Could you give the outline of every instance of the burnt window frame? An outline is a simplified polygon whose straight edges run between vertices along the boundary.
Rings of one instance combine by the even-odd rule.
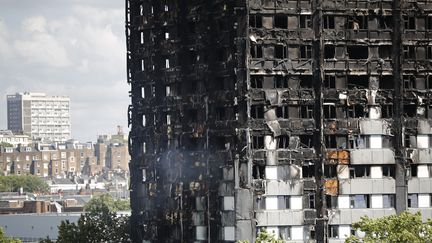
[[[264,58],[264,54],[263,47],[264,49],[263,45],[259,44],[251,44],[249,53],[252,59],[253,58]]]
[[[300,45],[299,48],[299,58],[302,59],[311,59],[312,57],[312,45]]]
[[[258,14],[250,14],[249,17],[249,27],[252,28],[261,28],[263,27],[262,22],[262,15]]]
[[[300,15],[299,20],[299,29],[311,29],[312,25],[312,15]]]

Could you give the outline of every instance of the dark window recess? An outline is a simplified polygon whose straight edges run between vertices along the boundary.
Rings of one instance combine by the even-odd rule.
[[[405,59],[414,59],[416,58],[415,51],[415,46],[403,46],[403,54]]]
[[[289,118],[289,110],[288,106],[280,106],[282,107],[277,107],[276,111],[276,115],[278,118],[282,118],[287,119]]]
[[[324,136],[325,142],[325,147],[328,148],[337,148],[337,144],[336,137],[335,135],[326,135]]]
[[[188,137],[183,137],[183,142],[182,144],[186,150],[199,150],[204,149],[204,142],[198,138]]]
[[[287,58],[287,47],[284,45],[275,45],[275,58],[279,59],[283,59]]]
[[[218,29],[221,31],[227,30],[228,28],[227,20],[224,18],[222,18],[217,21],[218,25]]]
[[[335,76],[327,75],[324,78],[324,87],[327,88],[336,88],[336,81]]]
[[[407,89],[416,89],[416,80],[415,76],[411,75],[404,75],[403,78],[404,88]]]
[[[347,46],[347,51],[349,59],[367,59],[368,57],[368,47],[366,46]]]
[[[214,150],[225,150],[227,147],[227,145],[225,137],[213,137],[212,142],[212,146]]]
[[[331,59],[335,57],[335,46],[333,45],[325,45],[324,50],[324,58],[327,59]]]
[[[426,77],[426,89],[432,89],[432,75],[430,75]]]
[[[390,177],[395,178],[395,169],[394,165],[383,165],[382,168],[382,172],[384,177]]]
[[[418,208],[418,194],[408,194],[407,203],[408,208]]]
[[[184,112],[184,116],[185,120],[187,120],[189,122],[197,122],[198,120],[198,111],[195,109],[186,109]]]
[[[253,168],[252,175],[254,179],[265,179],[265,166],[263,165],[253,164]]]
[[[354,166],[350,166],[350,177],[351,179],[356,178],[366,178],[370,177],[370,166],[368,165],[356,165]]]
[[[305,146],[310,148],[311,147],[313,146],[313,136],[311,135],[299,135],[300,141],[301,144]]]
[[[364,30],[368,29],[368,20],[367,16],[349,16],[348,19],[348,29],[359,30]]]
[[[414,104],[408,104],[404,105],[404,115],[407,117],[416,117],[417,110],[417,106]]]
[[[337,118],[336,117],[336,109],[335,105],[325,105],[323,106],[324,118],[329,119]]]
[[[364,108],[363,105],[352,105],[347,107],[347,117],[350,118],[360,118],[365,116]]]
[[[288,88],[288,80],[287,78],[283,76],[277,75],[278,76],[274,76],[274,88]]]
[[[383,46],[379,46],[378,49],[379,53],[379,57],[383,59],[390,59],[391,57],[392,50],[392,46],[388,45],[381,45]]]
[[[411,177],[417,177],[418,175],[418,165],[411,164],[410,169],[410,173]]]
[[[383,208],[395,208],[395,195],[393,194],[386,194],[388,195],[383,195]]]
[[[301,15],[300,18],[300,28],[305,29],[311,28],[312,24],[311,17],[311,15]]]
[[[223,77],[217,77],[212,84],[214,85],[215,90],[224,90],[225,88],[225,78]]]
[[[331,209],[337,208],[337,200],[338,200],[337,196],[326,195],[325,198],[327,206],[327,208],[333,208]]]
[[[190,21],[189,23],[188,21],[188,31],[191,35],[192,34],[196,33],[196,23],[194,21]]]
[[[219,62],[225,61],[226,60],[228,56],[227,49],[225,48],[219,48],[215,51],[217,52],[216,59]]]
[[[379,28],[382,29],[392,29],[393,27],[393,17],[391,16],[380,16],[379,23],[378,21],[379,25]]]
[[[323,17],[324,19],[323,24],[324,24],[323,28],[326,29],[334,29],[335,27],[335,23],[334,16],[332,16],[324,15]]]
[[[251,108],[251,117],[257,119],[263,119],[264,117],[264,106],[262,105],[252,105]]]
[[[313,87],[312,76],[313,75],[301,75],[300,77],[299,75],[300,82],[300,86],[303,88],[311,88]]]
[[[193,50],[190,50],[187,54],[187,59],[189,62],[189,64],[195,64],[197,60],[197,52]]]
[[[431,30],[432,28],[432,16],[427,16],[426,19],[426,29]]]
[[[354,88],[363,89],[367,89],[369,86],[369,76],[365,75],[359,75],[361,76],[353,75],[349,75],[347,78],[347,87],[350,89]]]
[[[381,117],[384,118],[393,118],[393,105],[382,105],[381,108],[381,113],[382,111]]]
[[[302,177],[305,178],[313,178],[315,175],[315,166],[314,164],[310,164],[308,165],[303,165],[302,168]]]
[[[182,86],[182,94],[193,94],[197,93],[197,82],[195,81],[189,81],[185,82]]]
[[[314,118],[313,117],[313,105],[303,105],[305,106],[301,106],[301,118],[310,119]]]
[[[263,88],[263,76],[251,76],[253,75],[250,76],[251,88]]]
[[[252,45],[250,49],[250,53],[253,59],[254,58],[261,58],[263,57],[263,53],[262,46],[260,45]]]
[[[380,76],[379,87],[381,89],[394,89],[394,80],[393,76],[390,75]]]
[[[328,178],[338,177],[337,176],[337,165],[324,165],[324,176]]]
[[[264,149],[264,137],[260,136],[252,136],[252,148],[255,149]]]
[[[315,194],[309,194],[308,197],[308,208],[310,209],[314,209],[315,207]]]
[[[286,29],[288,26],[288,19],[286,15],[277,15],[275,16],[274,17],[274,27],[277,28],[281,28]]]
[[[220,121],[222,120],[226,120],[227,116],[226,118],[226,108],[224,107],[217,107],[216,110],[216,120]]]
[[[350,195],[350,204],[351,208],[370,208],[370,196],[368,195]]]
[[[306,58],[308,59],[312,57],[312,46],[308,45],[302,45],[304,46],[300,46],[300,58]]]
[[[289,137],[285,135],[283,136],[279,136],[278,139],[278,148],[284,149],[285,148],[289,148]]]
[[[255,28],[262,28],[262,16],[260,15],[250,15],[249,18],[249,26]]]
[[[415,18],[414,16],[403,16],[403,18],[404,28],[408,30],[414,30],[416,29]]]
[[[426,59],[432,59],[432,46],[427,46],[426,49]]]

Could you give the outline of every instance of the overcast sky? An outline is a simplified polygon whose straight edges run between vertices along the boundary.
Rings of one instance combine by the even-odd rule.
[[[129,87],[126,81],[125,61],[124,0],[0,0],[0,129],[7,129],[6,95],[25,91],[44,92],[50,95],[68,95],[71,100],[71,112],[72,136],[81,141],[96,141],[97,134],[116,133],[116,125],[122,125],[127,132],[127,108],[129,101],[128,93]]]

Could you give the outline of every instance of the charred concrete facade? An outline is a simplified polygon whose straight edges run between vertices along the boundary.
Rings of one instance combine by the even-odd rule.
[[[357,0],[335,1],[302,0],[172,1],[126,0],[126,20],[128,81],[131,85],[131,105],[129,109],[129,122],[132,127],[129,137],[133,242],[232,242],[238,240],[253,240],[259,228],[265,228],[288,242],[341,242],[352,233],[350,225],[364,215],[380,217],[408,210],[422,211],[424,218],[431,218],[432,172],[431,168],[432,80],[431,57],[432,3],[425,1],[365,1]]]

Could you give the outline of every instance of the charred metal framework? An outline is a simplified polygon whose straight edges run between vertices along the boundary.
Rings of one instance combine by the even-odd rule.
[[[375,1],[357,0],[212,0],[165,1],[161,0],[126,0],[126,22],[128,81],[131,85],[131,104],[129,108],[131,171],[132,236],[135,242],[220,242],[242,240],[253,241],[258,230],[264,228],[287,241],[343,242],[352,233],[350,225],[362,216],[377,217],[398,213],[404,210],[421,211],[424,218],[432,217],[431,203],[432,183],[432,127],[432,79],[431,58],[432,2],[423,0],[379,0]]]

